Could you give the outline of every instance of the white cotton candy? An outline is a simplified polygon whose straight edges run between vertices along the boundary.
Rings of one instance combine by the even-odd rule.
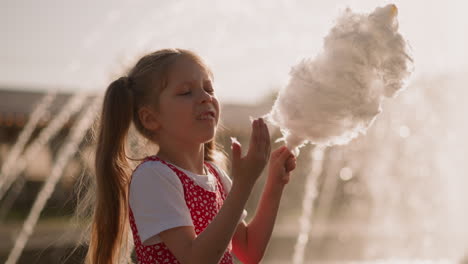
[[[405,87],[405,82],[411,73],[412,59],[409,55],[407,43],[398,32],[397,11],[395,5],[388,5],[382,8],[377,8],[370,14],[355,14],[348,7],[338,19],[336,23],[324,40],[323,51],[314,58],[306,58],[291,69],[289,84],[280,91],[271,111],[266,117],[269,122],[280,127],[284,139],[288,148],[298,153],[298,147],[308,142],[323,146],[340,145],[345,144],[360,134],[364,134],[381,110],[381,104],[383,97],[393,97]]]

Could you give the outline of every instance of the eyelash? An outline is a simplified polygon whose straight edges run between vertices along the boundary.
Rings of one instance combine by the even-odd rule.
[[[191,94],[191,91],[186,92],[181,94],[178,94],[182,96]],[[208,92],[210,94],[214,94],[214,90],[212,89],[205,91]]]

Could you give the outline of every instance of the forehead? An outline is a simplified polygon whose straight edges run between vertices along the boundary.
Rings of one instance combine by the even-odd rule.
[[[211,80],[210,74],[206,68],[199,63],[190,58],[182,57],[176,60],[172,66],[169,72],[168,78],[168,82],[169,86],[178,85],[176,84],[186,82],[191,81]]]

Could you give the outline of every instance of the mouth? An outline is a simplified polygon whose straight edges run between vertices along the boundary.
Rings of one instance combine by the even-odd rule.
[[[216,116],[214,111],[206,111],[197,116],[197,120],[215,120],[215,118]]]

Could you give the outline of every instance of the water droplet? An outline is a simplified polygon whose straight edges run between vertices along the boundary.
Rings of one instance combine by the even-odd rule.
[[[404,126],[400,126],[399,133],[400,137],[405,138],[409,137],[411,133],[410,129],[406,126],[402,125]]]
[[[347,167],[343,167],[340,171],[340,177],[343,181],[347,181],[351,179],[353,177],[353,173],[351,169]]]

